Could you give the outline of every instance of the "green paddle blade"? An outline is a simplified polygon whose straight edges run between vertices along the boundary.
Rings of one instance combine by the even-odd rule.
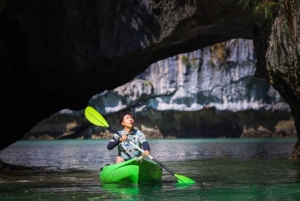
[[[197,183],[195,181],[187,177],[182,175],[175,174],[173,175],[177,178],[178,182],[179,183],[192,184]]]
[[[87,108],[86,106],[85,112],[85,116],[92,124],[103,127],[108,128],[109,126],[108,124],[102,115],[96,110],[93,107],[89,106]]]

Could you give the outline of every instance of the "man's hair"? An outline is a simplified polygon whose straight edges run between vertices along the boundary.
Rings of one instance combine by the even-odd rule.
[[[125,112],[121,114],[119,120],[119,122],[122,126],[121,122],[122,122],[124,117],[127,115],[133,116],[132,117],[135,121],[135,117],[132,113],[128,112]]]

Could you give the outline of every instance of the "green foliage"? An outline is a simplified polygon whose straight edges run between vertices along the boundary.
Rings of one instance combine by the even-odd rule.
[[[259,17],[262,17],[266,19],[272,19],[273,13],[277,12],[278,8],[279,8],[279,4],[275,2],[270,1],[267,1],[263,2],[254,6],[253,10],[253,14]]]
[[[200,60],[199,59],[194,57],[193,55],[192,58],[188,58],[187,56],[183,54],[182,56],[181,54],[181,58],[182,64],[193,68],[195,69],[199,66],[198,65],[196,61],[196,60]]]
[[[218,43],[214,45],[213,45],[210,47],[211,51],[216,57],[219,61],[224,62],[226,58],[226,42],[221,42],[223,43]]]
[[[152,83],[150,80],[145,81],[143,82],[144,86],[148,86],[153,84]]]
[[[186,66],[190,64],[189,58],[185,55],[182,55],[181,60],[182,60],[182,64],[186,65]]]
[[[277,12],[280,8],[286,15],[290,12],[294,12],[296,11],[296,7],[300,4],[300,0],[221,0],[224,2],[233,3],[231,2],[236,2],[239,4],[243,5],[243,9],[249,9],[253,11],[253,15],[255,15],[261,17],[268,20],[273,18],[273,14]]]
[[[243,5],[243,9],[248,9],[252,10],[252,14],[255,16],[260,17],[267,20],[273,20],[275,14],[279,11],[281,11],[282,17],[280,20],[280,22],[285,24],[291,37],[294,38],[295,33],[295,29],[293,21],[295,14],[296,13],[300,3],[300,0],[221,0],[224,2],[233,3],[231,2],[236,2]]]

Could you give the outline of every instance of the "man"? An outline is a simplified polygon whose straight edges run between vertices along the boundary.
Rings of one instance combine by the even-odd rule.
[[[133,158],[138,157],[142,155],[142,153],[128,142],[125,140],[127,139],[131,142],[135,144],[136,146],[141,147],[144,151],[144,152],[143,156],[147,156],[150,155],[150,147],[146,139],[145,135],[141,131],[134,129],[134,125],[135,119],[134,115],[129,112],[125,112],[127,113],[122,114],[120,118],[119,123],[123,126],[123,130],[119,131],[119,133],[122,134],[121,138],[118,134],[114,134],[114,135],[109,142],[107,146],[107,150],[111,150],[118,146],[118,155],[115,161],[115,164],[120,163]]]

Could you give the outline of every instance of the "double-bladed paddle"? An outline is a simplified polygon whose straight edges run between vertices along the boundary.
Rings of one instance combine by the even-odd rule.
[[[121,137],[121,134],[117,131],[113,129],[109,126],[107,122],[101,114],[91,106],[87,106],[85,110],[85,117],[93,124],[102,127],[104,127],[117,134]],[[181,175],[179,175],[175,173],[160,162],[156,159],[149,155],[148,157],[152,160],[159,164],[162,167],[170,173],[175,177],[177,178],[178,183],[192,184],[197,182],[185,176]],[[128,142],[136,148],[143,153],[144,153],[144,150],[143,150],[127,139],[126,141]]]

